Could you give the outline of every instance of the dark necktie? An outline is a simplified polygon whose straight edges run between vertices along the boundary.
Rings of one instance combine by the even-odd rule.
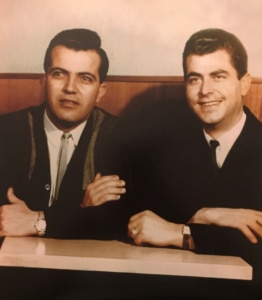
[[[55,195],[55,200],[57,200],[58,195],[61,183],[65,173],[67,166],[67,159],[69,143],[69,139],[71,136],[71,134],[69,133],[64,133],[61,138],[61,142],[59,151],[58,160],[58,166],[56,182]]]
[[[212,164],[214,168],[214,170],[218,170],[219,168],[217,163],[216,154],[216,149],[219,145],[219,142],[216,140],[210,140],[211,156],[212,160]]]

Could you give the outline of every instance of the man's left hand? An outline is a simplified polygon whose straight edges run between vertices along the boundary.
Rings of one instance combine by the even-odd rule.
[[[80,206],[83,208],[93,206],[98,206],[109,201],[116,201],[120,199],[122,194],[126,193],[125,185],[125,181],[120,179],[119,176],[115,175],[102,176],[99,172],[95,177],[94,181],[87,186],[83,200]]]
[[[262,212],[257,210],[248,209],[234,208],[205,207],[197,211],[188,223],[197,223],[211,225],[216,225],[218,226],[235,228],[241,231],[251,243],[258,243],[258,238],[262,238]]]

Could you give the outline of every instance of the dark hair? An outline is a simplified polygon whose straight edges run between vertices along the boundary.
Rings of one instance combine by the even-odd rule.
[[[214,52],[217,50],[223,49],[227,51],[231,58],[231,62],[233,66],[236,70],[238,75],[239,80],[243,75],[247,73],[247,62],[248,60],[246,51],[243,45],[237,37],[231,33],[228,32],[221,29],[212,28],[208,29],[201,30],[193,34],[186,43],[183,54],[183,66],[184,76],[186,76],[186,60],[188,56],[194,54],[198,55],[202,55]]]
[[[101,59],[101,63],[99,69],[99,77],[100,83],[104,81],[106,77],[108,71],[109,65],[109,61],[106,53],[101,47],[101,40],[98,34],[94,31],[87,29],[78,28],[74,29],[65,30],[57,34],[51,41],[46,51],[44,61],[44,69],[47,74],[49,68],[51,64],[51,57],[52,51],[55,47],[59,45],[64,46],[70,49],[73,49],[77,51],[82,50],[93,50],[97,52]]]

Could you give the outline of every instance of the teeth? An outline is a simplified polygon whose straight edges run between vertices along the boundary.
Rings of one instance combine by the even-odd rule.
[[[213,101],[211,102],[201,103],[201,105],[208,106],[215,105],[219,103],[219,101]]]

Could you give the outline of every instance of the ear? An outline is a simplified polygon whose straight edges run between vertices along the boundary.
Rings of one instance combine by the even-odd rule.
[[[248,92],[250,88],[252,79],[250,74],[248,73],[244,74],[240,80],[242,92],[242,96],[246,96],[246,95]]]
[[[46,80],[47,82],[46,74],[42,75],[40,78],[41,94],[41,100],[44,101],[46,97]]]
[[[99,103],[100,101],[106,93],[107,91],[107,87],[106,83],[102,83],[100,86],[96,101],[96,103]]]

